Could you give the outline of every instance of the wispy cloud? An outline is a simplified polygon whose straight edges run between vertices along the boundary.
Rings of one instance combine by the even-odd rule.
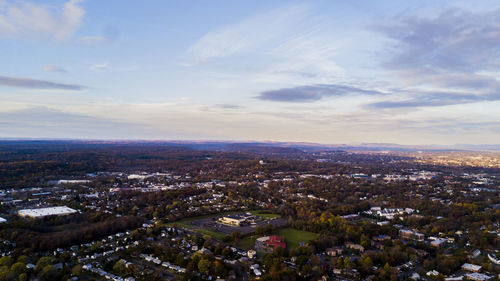
[[[107,70],[111,69],[111,68],[110,64],[106,63],[95,63],[97,64],[92,64],[91,67],[92,69],[99,70]]]
[[[67,40],[71,38],[73,34],[80,25],[85,14],[85,10],[79,5],[84,0],[70,0],[64,3],[59,7],[34,2],[22,1],[13,1],[7,0],[0,2],[0,37],[25,38],[51,38],[57,40]]]
[[[114,42],[119,38],[120,34],[120,30],[112,26],[107,26],[109,27],[104,28],[101,35],[87,36],[83,36],[76,39],[76,42],[81,44],[88,45],[93,45],[103,43],[112,43]]]
[[[138,124],[110,119],[81,114],[66,112],[46,107],[30,107],[28,108],[0,113],[0,137],[39,137],[62,138],[73,138],[77,137],[84,138],[115,138],[128,136],[131,129],[140,132],[144,126]]]
[[[68,72],[63,68],[58,66],[48,65],[47,65],[42,67],[42,70],[48,72]]]
[[[468,73],[490,69],[497,69],[500,65],[500,33],[498,29],[500,22],[500,9],[475,13],[458,9],[448,9],[434,17],[420,17],[412,16],[394,19],[394,21],[375,24],[376,29],[395,41],[395,54],[387,63],[388,67],[398,69],[425,69],[431,73],[442,71],[447,71]]]
[[[192,45],[187,50],[183,64],[187,66],[191,66],[207,62],[212,59],[229,56],[244,51],[248,51],[252,49],[260,47],[265,44],[282,37],[283,35],[290,34],[290,27],[299,23],[304,20],[307,14],[307,7],[302,5],[296,5],[294,6],[278,9],[251,17],[237,23],[212,30],[207,33]]]
[[[378,109],[404,108],[407,107],[432,107],[452,105],[474,103],[488,101],[496,101],[500,100],[500,94],[488,94],[484,95],[468,94],[459,93],[441,92],[432,92],[422,94],[412,95],[410,96],[412,97],[401,100],[389,100],[372,103],[367,105],[367,108]]]
[[[224,109],[239,109],[243,108],[242,106],[233,104],[218,104],[214,106],[216,107]]]
[[[80,85],[59,83],[55,82],[26,78],[9,77],[5,76],[0,76],[0,86],[5,86],[21,88],[34,89],[54,89],[65,90],[80,91],[86,88],[86,87]]]
[[[79,38],[75,40],[79,43],[87,45],[91,45],[99,43],[107,42],[108,40],[106,37],[102,36],[84,36]]]
[[[350,86],[330,84],[331,85],[319,85],[303,86],[265,91],[255,98],[262,100],[282,102],[312,102],[320,100],[327,97],[339,97],[349,95],[384,95],[383,93],[375,90],[367,90]]]
[[[376,31],[393,40],[393,47],[390,54],[382,65],[399,86],[400,90],[396,90],[386,99],[368,105],[367,108],[380,109],[419,107],[433,107],[500,100],[500,83],[497,79],[497,72],[500,66],[500,9],[491,10],[486,12],[474,12],[457,9],[446,9],[434,16],[408,16],[398,17],[386,22],[377,22],[374,26]]]

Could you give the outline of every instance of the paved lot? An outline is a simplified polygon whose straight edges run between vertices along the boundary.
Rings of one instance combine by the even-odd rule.
[[[191,223],[197,226],[208,230],[215,231],[227,234],[231,234],[232,232],[237,231],[243,234],[253,233],[257,227],[263,225],[271,224],[275,226],[281,226],[286,222],[282,219],[263,220],[253,225],[237,226],[232,226],[224,224],[217,222],[217,217],[213,218],[209,218],[197,220],[192,221]]]

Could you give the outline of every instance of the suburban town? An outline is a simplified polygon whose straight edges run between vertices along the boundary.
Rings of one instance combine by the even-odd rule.
[[[160,145],[153,148],[134,143],[116,155],[116,145],[104,145],[97,157],[92,153],[92,168],[86,171],[91,152],[77,143],[65,152],[53,155],[50,144],[42,150],[30,148],[28,144],[2,143],[1,222],[1,280],[321,280],[498,280],[500,272],[500,171],[490,167],[430,165],[405,157],[342,151],[323,153],[303,153],[297,156],[295,150],[266,153],[207,151]],[[18,153],[26,149],[34,149],[30,160]],[[75,159],[73,165],[67,166],[67,159]]]
[[[258,0],[0,0],[0,281],[494,281],[500,281],[500,0]]]

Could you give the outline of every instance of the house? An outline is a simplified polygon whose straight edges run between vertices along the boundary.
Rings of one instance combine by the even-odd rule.
[[[415,272],[415,273],[412,274],[410,278],[410,279],[415,280],[420,280],[421,278],[419,274]]]
[[[360,252],[364,252],[364,247],[358,244],[357,244],[350,242],[346,242],[345,244],[346,248],[348,248],[360,251]]]
[[[254,250],[248,250],[247,252],[247,256],[250,258],[254,258],[256,254],[256,251]]]
[[[482,281],[486,281],[491,279],[493,278],[489,276],[484,274],[473,272],[475,273],[469,273],[465,275],[467,279],[471,280]]]
[[[258,269],[254,269],[254,274],[258,277],[260,277],[262,274],[262,272]]]
[[[381,242],[383,241],[392,239],[391,238],[391,236],[387,235],[380,235],[372,238],[374,239],[372,240]]]
[[[443,238],[438,238],[434,240],[429,244],[432,246],[437,248],[441,248],[445,246],[447,242],[447,239]]]
[[[436,276],[440,274],[438,271],[434,270],[430,271],[429,271],[425,274],[428,276]]]
[[[411,230],[400,229],[399,232],[399,236],[403,239],[415,240],[419,241],[423,241],[425,237],[424,234],[419,233],[415,231]]]
[[[458,281],[463,280],[463,276],[457,276],[455,277],[448,277],[443,280],[447,281]]]
[[[336,247],[329,248],[325,250],[325,251],[328,256],[332,256],[334,257],[338,255],[341,255],[343,251],[343,248],[341,247],[336,246]]]
[[[461,268],[462,268],[462,270],[473,272],[479,272],[481,270],[481,266],[467,263],[464,263]]]
[[[474,259],[478,257],[481,253],[482,252],[478,249],[474,249],[476,250],[473,250],[469,256],[469,258]]]

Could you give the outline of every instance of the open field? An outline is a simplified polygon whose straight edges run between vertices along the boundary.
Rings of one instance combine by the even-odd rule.
[[[264,219],[270,219],[281,218],[281,215],[278,214],[268,213],[266,211],[260,210],[256,210],[258,211],[251,211],[252,214],[260,217]]]
[[[306,231],[303,231],[290,228],[284,228],[277,231],[277,234],[283,237],[285,237],[288,249],[294,249],[298,248],[301,242],[306,243],[317,238],[318,234]]]
[[[248,250],[253,249],[255,244],[255,240],[260,236],[253,235],[240,239],[240,240],[237,246],[243,249]]]

